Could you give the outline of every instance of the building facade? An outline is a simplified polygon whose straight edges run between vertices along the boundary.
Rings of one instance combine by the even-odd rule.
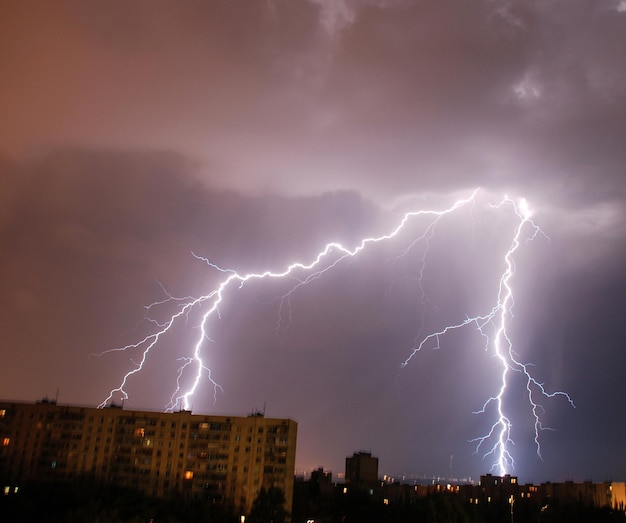
[[[553,483],[548,481],[539,485],[527,484],[519,484],[517,477],[509,475],[497,476],[487,474],[480,477],[479,485],[463,485],[460,489],[460,495],[471,504],[480,505],[505,502],[511,504],[521,501],[532,502],[546,508],[555,503],[560,505],[575,504],[587,507],[607,507],[623,513],[626,511],[626,484],[622,482],[615,482],[611,481],[596,483],[590,481],[580,482],[569,481]]]
[[[297,425],[293,420],[267,418],[261,414],[254,414],[247,417],[195,415],[188,411],[169,413],[130,411],[115,406],[102,409],[58,405],[53,401],[44,400],[33,404],[0,401],[0,486],[7,494],[32,481],[59,481],[89,478],[102,483],[137,489],[155,497],[184,496],[224,503],[244,515],[249,513],[252,503],[261,488],[278,487],[284,491],[287,511],[291,512],[292,505]]]
[[[351,457],[346,457],[345,472],[345,483],[360,488],[366,488],[375,486],[378,482],[378,458],[373,456],[368,452],[357,452]]]

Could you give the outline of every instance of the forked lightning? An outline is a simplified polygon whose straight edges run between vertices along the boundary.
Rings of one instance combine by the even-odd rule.
[[[241,274],[235,270],[222,268],[207,259],[198,257],[212,269],[222,273],[223,277],[216,286],[207,293],[198,297],[176,298],[168,295],[167,300],[149,305],[148,310],[166,303],[177,302],[178,310],[163,323],[154,322],[156,329],[144,338],[130,345],[105,351],[99,355],[120,351],[139,350],[141,354],[139,361],[134,361],[134,368],[125,374],[117,387],[113,388],[99,407],[103,407],[118,398],[128,398],[127,384],[134,375],[142,371],[152,351],[157,349],[160,341],[176,323],[187,321],[190,311],[206,306],[199,325],[199,334],[188,355],[182,358],[176,370],[176,386],[165,410],[190,409],[191,400],[204,376],[209,380],[216,395],[221,388],[212,376],[202,350],[208,338],[212,318],[219,317],[220,307],[226,299],[234,299],[237,290],[252,280],[288,279],[294,283],[282,297],[278,314],[293,293],[327,273],[347,258],[357,257],[372,244],[388,241],[395,237],[416,217],[427,218],[427,224],[422,233],[412,240],[405,253],[420,241],[429,242],[439,221],[463,207],[476,203],[478,188],[466,198],[459,199],[443,210],[424,210],[408,212],[401,216],[395,228],[381,236],[364,238],[352,250],[336,242],[329,243],[322,248],[314,259],[308,262],[296,262],[286,266],[283,270]],[[537,453],[541,458],[540,431],[546,428],[542,423],[540,398],[546,399],[561,396],[574,406],[571,398],[564,391],[549,392],[532,375],[527,364],[521,362],[507,333],[507,326],[512,318],[513,296],[513,278],[515,274],[514,256],[524,243],[535,238],[541,231],[531,218],[531,213],[525,200],[515,201],[505,196],[499,203],[491,205],[496,209],[510,209],[514,214],[516,222],[508,249],[503,255],[498,290],[490,307],[482,313],[452,324],[419,340],[402,365],[406,367],[422,348],[439,348],[447,333],[455,330],[471,328],[478,329],[485,339],[485,349],[491,351],[499,361],[500,375],[498,390],[485,401],[480,412],[494,411],[494,421],[488,433],[475,439],[476,451],[494,459],[492,470],[503,476],[516,466],[511,451],[511,416],[507,414],[503,400],[509,381],[510,373],[515,372],[522,376],[526,385],[526,394],[534,420],[534,439]],[[419,273],[421,279],[428,248],[426,248]]]

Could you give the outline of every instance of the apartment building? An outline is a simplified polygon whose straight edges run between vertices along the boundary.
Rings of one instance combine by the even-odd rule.
[[[223,503],[242,514],[247,514],[261,487],[279,487],[285,492],[286,508],[290,513],[292,505],[297,425],[293,420],[268,418],[258,412],[246,417],[199,415],[184,411],[170,413],[130,411],[114,406],[103,409],[57,405],[55,401],[44,400],[34,404],[0,401],[0,486],[7,494],[32,481],[62,481],[86,477],[103,483],[133,488],[158,497],[180,495]]]
[[[548,482],[537,485],[529,484],[519,484],[517,477],[509,475],[497,476],[487,474],[480,477],[480,485],[463,485],[460,489],[460,496],[472,504],[480,505],[503,502],[513,504],[519,501],[533,502],[546,507],[554,503],[562,505],[573,504],[588,507],[607,507],[622,512],[626,511],[626,483],[610,481],[595,483],[590,481],[580,482],[569,481],[553,483]]]
[[[346,484],[362,488],[368,487],[372,487],[378,484],[378,458],[372,456],[370,452],[359,451],[354,453],[352,457],[346,457],[345,466],[345,482]]]

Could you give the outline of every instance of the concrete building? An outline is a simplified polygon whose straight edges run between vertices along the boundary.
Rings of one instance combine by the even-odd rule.
[[[53,401],[45,400],[34,404],[0,401],[0,486],[6,495],[31,481],[63,481],[83,478],[136,489],[157,497],[180,495],[223,503],[244,515],[248,513],[261,487],[275,486],[284,490],[287,510],[291,513],[293,493],[297,425],[293,420],[267,418],[258,413],[247,417],[195,415],[188,411],[170,413],[127,411],[117,406],[101,409],[58,405]]]
[[[588,481],[581,483],[570,481],[558,483],[543,483],[539,488],[539,492],[547,503],[557,499],[560,503],[579,503],[585,506],[609,507],[620,512],[624,512],[626,508],[626,486],[624,482],[607,482],[595,483]]]
[[[368,452],[359,452],[350,457],[346,457],[345,476],[345,484],[361,488],[370,488],[378,484],[378,458],[373,456]]]
[[[571,481],[555,483],[549,482],[538,485],[526,484],[522,485],[518,483],[518,477],[509,475],[499,476],[487,474],[480,477],[480,482],[478,486],[470,485],[462,485],[459,493],[463,499],[469,503],[482,506],[490,503],[497,504],[502,502],[512,504],[522,500],[547,507],[554,503],[562,505],[573,504],[589,507],[607,507],[622,512],[626,511],[626,486],[624,482],[609,482],[593,483],[589,481],[580,483]]]

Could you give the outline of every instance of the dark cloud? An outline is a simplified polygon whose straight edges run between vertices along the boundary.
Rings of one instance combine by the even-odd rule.
[[[624,312],[626,83],[622,64],[626,40],[624,2],[366,0],[238,2],[65,2],[5,2],[0,9],[0,263],[4,282],[0,303],[5,352],[0,378],[0,395],[32,399],[59,389],[68,402],[98,404],[136,355],[88,356],[138,339],[147,332],[144,306],[165,296],[198,295],[211,289],[221,276],[191,253],[238,271],[281,269],[295,260],[309,261],[331,239],[354,245],[365,235],[384,233],[400,210],[448,205],[452,199],[482,186],[476,208],[438,226],[421,289],[416,281],[422,246],[409,250],[400,242],[345,264],[292,296],[286,309],[279,306],[287,285],[248,283],[224,307],[210,346],[212,374],[225,388],[214,405],[210,385],[205,382],[194,409],[240,413],[268,401],[268,411],[300,420],[298,466],[324,465],[340,471],[344,456],[360,448],[372,449],[391,472],[447,473],[452,453],[458,474],[480,475],[486,465],[466,441],[484,431],[486,419],[473,415],[493,384],[493,360],[469,337],[453,336],[440,351],[425,351],[405,369],[398,369],[418,335],[485,306],[493,293],[500,259],[487,255],[505,247],[511,222],[485,204],[506,195],[527,198],[545,233],[518,252],[516,315],[510,328],[519,351],[550,389],[569,389],[578,409],[557,401],[546,405],[546,416],[557,431],[545,433],[544,462],[535,457],[525,423],[519,423],[518,474],[531,480],[625,476],[626,465],[615,458],[624,428],[618,413],[624,337],[620,325]],[[153,378],[132,383],[131,404],[158,409],[170,398],[166,371],[197,333],[197,316],[175,333],[150,365]]]

